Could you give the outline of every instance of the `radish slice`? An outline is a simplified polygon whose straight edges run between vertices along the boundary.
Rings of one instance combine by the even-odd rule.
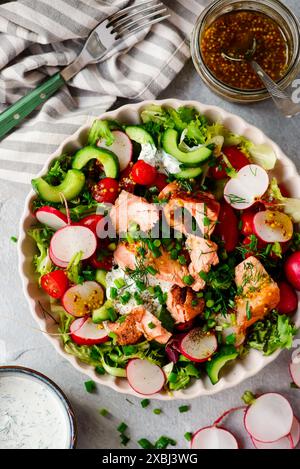
[[[247,432],[256,440],[263,442],[274,442],[286,436],[290,433],[293,421],[293,411],[288,401],[282,395],[275,393],[266,393],[257,398],[248,408],[245,414],[244,422]]]
[[[96,146],[107,149],[113,152],[118,158],[120,166],[120,171],[123,171],[128,165],[131,161],[132,157],[133,149],[132,143],[127,134],[118,130],[112,131],[112,133],[115,138],[115,140],[111,146],[107,146],[104,141],[99,141]]]
[[[300,363],[293,363],[293,362],[289,365],[290,373],[294,383],[300,388]]]
[[[236,439],[233,434],[226,430],[222,428],[214,426],[203,428],[197,431],[193,436],[191,444],[191,449],[238,449],[238,444]]]
[[[50,247],[51,252],[54,258],[63,263],[69,263],[76,253],[82,252],[82,260],[86,259],[92,256],[96,250],[97,244],[97,240],[95,235],[89,228],[78,225],[71,226],[67,226],[58,230],[51,238]]]
[[[269,243],[273,243],[277,242],[281,243],[289,241],[293,235],[293,225],[292,221],[290,217],[284,213],[277,211],[266,210],[256,213],[253,220],[255,233],[259,238],[265,242]]]
[[[127,377],[129,383],[132,388],[138,393],[144,395],[151,395],[159,392],[163,387],[165,383],[165,375],[162,369],[158,366],[152,363],[147,360],[137,359],[133,359],[129,361],[126,369]]]
[[[67,262],[62,261],[56,258],[56,256],[54,256],[50,246],[49,252],[49,256],[52,262],[57,266],[63,268],[67,268],[69,263]]]
[[[180,352],[186,357],[191,360],[195,362],[203,362],[208,360],[213,354],[217,349],[218,346],[216,336],[212,333],[204,332],[200,327],[192,329],[188,334],[186,334],[183,338],[180,344]]]
[[[63,296],[62,301],[63,306],[68,313],[76,317],[82,317],[90,314],[93,310],[99,308],[103,304],[104,296],[103,288],[96,282],[92,281],[87,281],[82,284],[76,285],[68,289]]]
[[[90,346],[105,342],[109,340],[109,337],[107,332],[104,328],[100,328],[97,324],[93,323],[91,319],[85,317],[83,318],[79,318],[74,321],[73,322],[70,327],[70,335],[73,341],[79,345],[86,345]]]
[[[253,437],[251,438],[254,445],[256,449],[264,449],[262,450],[271,449],[271,450],[278,449],[288,449],[286,450],[294,449],[298,445],[300,438],[300,426],[299,422],[296,417],[294,417],[292,426],[290,434],[274,442],[268,443],[264,443],[254,439]]]
[[[35,213],[35,215],[38,221],[43,224],[48,226],[55,231],[66,226],[67,226],[68,222],[67,216],[55,208],[50,206],[46,206],[39,208]]]
[[[238,171],[237,175],[228,181],[224,189],[224,196],[227,202],[234,208],[239,210],[243,210],[253,205],[266,191],[269,185],[269,178],[267,173],[261,166],[250,164],[252,165],[247,165]]]

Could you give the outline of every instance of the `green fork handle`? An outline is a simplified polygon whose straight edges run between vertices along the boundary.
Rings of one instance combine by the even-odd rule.
[[[56,73],[32,91],[20,99],[0,114],[0,139],[2,139],[7,133],[21,122],[34,110],[43,103],[66,83],[60,73]]]

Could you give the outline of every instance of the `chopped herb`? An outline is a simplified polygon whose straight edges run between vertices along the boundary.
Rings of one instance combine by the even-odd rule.
[[[138,444],[144,449],[154,449],[154,445],[148,440],[144,438],[139,440],[138,439]]]
[[[184,434],[184,437],[189,443],[192,439],[193,434],[191,432],[187,432]]]
[[[107,308],[107,310],[108,316],[110,321],[112,322],[116,321],[116,320],[118,316],[116,312],[113,308],[109,307],[111,308]]]
[[[142,305],[144,302],[141,296],[136,292],[134,294],[134,298],[136,302],[138,305]]]
[[[182,279],[185,284],[190,286],[191,285],[193,284],[195,280],[194,279],[191,275],[184,275]]]
[[[178,251],[176,249],[172,249],[170,253],[170,256],[172,260],[177,260],[178,258]]]
[[[214,305],[216,303],[212,300],[208,300],[206,303],[206,305],[208,308],[212,308]]]
[[[227,345],[235,344],[236,340],[236,334],[234,333],[231,334],[226,337],[226,341],[225,339]]]
[[[165,449],[170,445],[174,446],[176,445],[176,441],[170,438],[165,436],[161,436],[156,442],[155,445],[155,449]]]
[[[119,279],[115,279],[114,282],[114,283],[118,289],[120,289],[124,287],[125,285],[126,287],[126,283],[124,279],[122,278],[117,278]]]
[[[106,373],[104,368],[103,367],[98,365],[98,366],[95,367],[95,372],[100,375],[104,375]]]
[[[148,273],[152,275],[156,275],[158,271],[152,266],[147,266],[146,269]]]
[[[178,260],[181,265],[186,265],[187,262],[185,257],[184,255],[180,255],[179,257],[178,255]]]
[[[137,281],[135,282],[137,287],[140,291],[144,291],[147,288],[145,283],[139,280],[135,280]]]
[[[93,380],[89,380],[84,383],[86,391],[89,393],[93,393],[96,389],[96,384]]]
[[[111,287],[110,290],[110,298],[112,299],[116,299],[118,295],[118,291],[117,288],[113,287]]]
[[[154,329],[156,326],[153,322],[149,322],[148,325],[148,326],[150,329]]]
[[[251,311],[250,305],[248,300],[246,303],[246,316],[248,320],[250,320],[252,316]]]
[[[155,239],[153,243],[155,247],[160,247],[161,245],[161,241],[159,239]]]
[[[190,406],[188,405],[183,405],[178,408],[180,413],[184,413],[189,411],[190,410]]]
[[[122,422],[117,428],[118,432],[120,433],[124,433],[127,429],[128,427],[126,423]]]
[[[124,446],[126,446],[130,440],[130,438],[123,434],[122,433],[120,437],[121,441],[121,444]]]
[[[150,400],[148,399],[143,399],[141,402],[142,409],[143,408],[145,408],[149,406],[150,402]]]
[[[161,414],[162,410],[159,408],[155,408],[153,411],[153,413],[157,415]]]
[[[120,298],[120,302],[124,305],[128,303],[131,298],[131,293],[127,292],[123,294]]]
[[[105,417],[109,415],[109,411],[107,409],[103,408],[99,410],[99,414],[104,417]]]
[[[12,242],[17,243],[18,239],[17,237],[13,236],[11,236],[10,239]]]
[[[193,299],[191,303],[192,306],[195,307],[198,305],[198,300],[194,299]]]

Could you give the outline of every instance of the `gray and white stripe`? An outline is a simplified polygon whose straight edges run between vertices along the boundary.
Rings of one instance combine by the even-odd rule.
[[[170,19],[130,38],[116,49],[109,51],[104,60],[83,70],[17,129],[0,142],[0,178],[14,182],[27,184],[40,170],[48,157],[66,137],[73,133],[80,126],[92,120],[110,108],[118,97],[137,100],[154,99],[172,80],[181,69],[189,56],[189,37],[196,17],[210,0],[163,0],[171,14]],[[114,12],[134,2],[127,0],[18,0],[0,5],[0,111],[34,88],[40,81],[72,62],[80,50],[87,35],[99,22]],[[140,4],[142,0],[133,0]]]

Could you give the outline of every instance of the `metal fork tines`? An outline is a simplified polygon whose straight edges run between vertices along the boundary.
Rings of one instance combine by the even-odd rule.
[[[112,15],[108,20],[107,26],[111,31],[111,33],[116,35],[116,39],[125,37],[135,33],[147,27],[166,19],[170,16],[167,9],[163,3],[156,0],[150,0],[128,7]]]

